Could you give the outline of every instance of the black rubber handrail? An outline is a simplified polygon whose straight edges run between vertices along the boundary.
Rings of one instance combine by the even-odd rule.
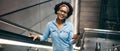
[[[5,39],[18,41],[23,42],[35,44],[39,44],[48,46],[52,46],[52,43],[50,42],[37,40],[33,41],[32,38],[18,34],[16,33],[10,32],[3,30],[0,29],[0,38]]]

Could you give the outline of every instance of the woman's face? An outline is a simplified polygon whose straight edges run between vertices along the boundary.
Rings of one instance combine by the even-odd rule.
[[[67,16],[69,11],[69,7],[62,5],[64,6],[60,6],[60,8],[57,12],[58,17],[61,21],[62,20],[66,19]]]

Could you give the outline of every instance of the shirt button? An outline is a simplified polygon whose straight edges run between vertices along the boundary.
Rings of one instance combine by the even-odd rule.
[[[60,33],[62,32],[61,30]]]

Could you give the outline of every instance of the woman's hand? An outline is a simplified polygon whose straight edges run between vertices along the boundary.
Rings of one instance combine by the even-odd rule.
[[[78,40],[80,35],[76,34],[74,34],[72,44],[75,44]]]
[[[33,35],[32,32],[29,32],[29,37],[33,38],[33,41],[37,39],[40,39],[40,35],[36,34],[37,35]]]

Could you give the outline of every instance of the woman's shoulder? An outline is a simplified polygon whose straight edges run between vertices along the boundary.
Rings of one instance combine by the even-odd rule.
[[[54,23],[54,21],[50,21],[46,24],[49,25],[53,25]]]
[[[69,25],[72,25],[73,27],[73,23],[67,21],[66,23]]]

